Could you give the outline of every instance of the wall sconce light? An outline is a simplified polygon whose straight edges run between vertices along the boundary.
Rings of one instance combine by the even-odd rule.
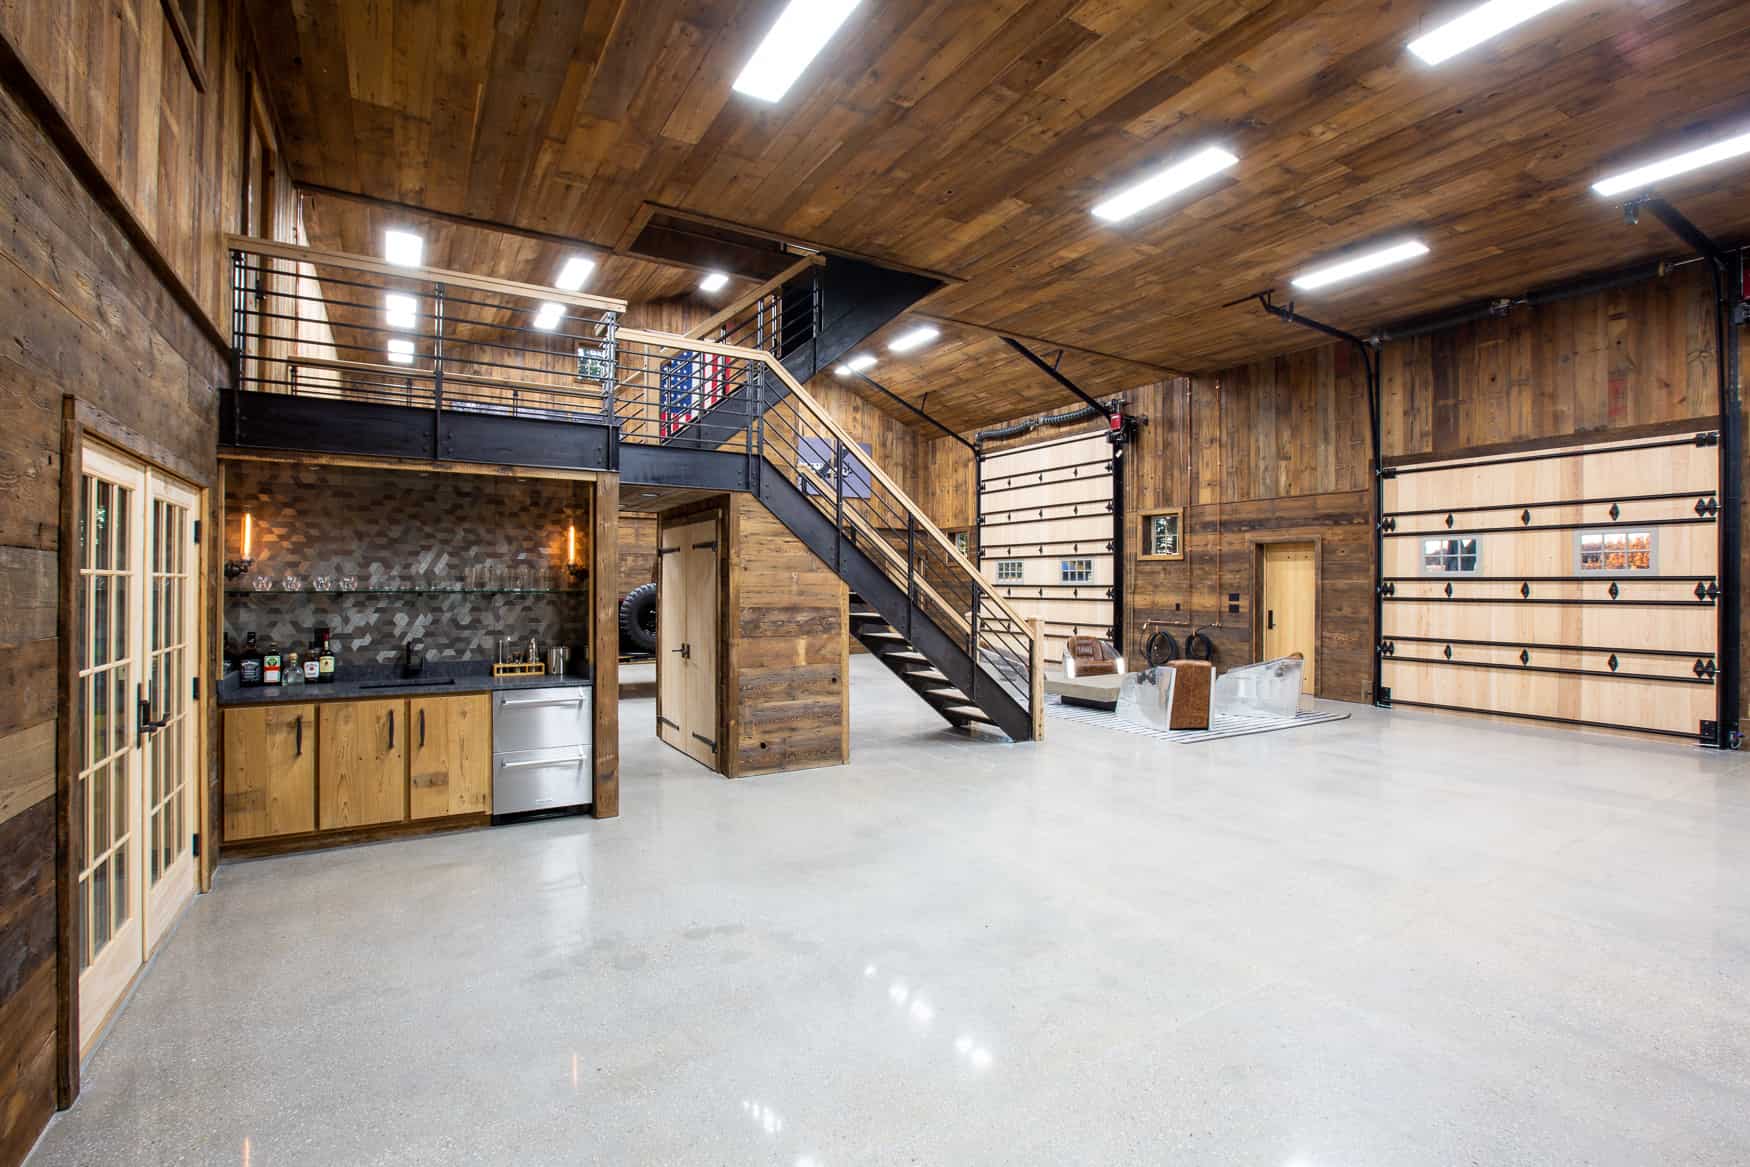
[[[588,568],[577,560],[576,529],[574,524],[568,524],[567,539],[567,569],[574,583],[579,582],[588,577]]]
[[[252,512],[245,512],[243,520],[242,543],[242,558],[227,560],[223,566],[224,574],[227,579],[236,579],[250,570],[253,565],[252,550]]]

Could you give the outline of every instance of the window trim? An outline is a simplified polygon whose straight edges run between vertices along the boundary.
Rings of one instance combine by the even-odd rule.
[[[1604,526],[1578,529],[1573,532],[1573,552],[1572,565],[1575,576],[1586,579],[1648,578],[1659,576],[1659,540],[1657,527],[1642,527],[1626,523],[1619,526]],[[1632,535],[1645,535],[1648,539],[1649,566],[1645,568],[1630,567],[1614,569],[1602,568],[1587,570],[1583,565],[1582,545],[1585,538],[1594,535],[1607,537],[1613,534]]]
[[[199,93],[207,93],[208,84],[204,63],[207,18],[204,0],[199,0],[200,22],[202,27],[197,30],[189,27],[178,0],[160,0],[166,19],[194,85]]]
[[[1478,536],[1446,535],[1437,532],[1428,532],[1422,534],[1422,545],[1417,554],[1418,573],[1425,578],[1437,579],[1442,578],[1475,576],[1483,574],[1484,558],[1484,541]],[[1477,564],[1469,569],[1453,569],[1431,570],[1427,564],[1427,542],[1463,543],[1467,538],[1476,544],[1475,559]],[[1460,552],[1447,552],[1446,555],[1459,556]]]
[[[1186,556],[1186,534],[1184,522],[1184,507],[1167,507],[1143,512],[1140,516],[1141,522],[1138,561],[1182,561]],[[1170,554],[1159,554],[1143,553],[1151,544],[1151,528],[1153,519],[1167,515],[1175,516],[1178,521],[1178,552]]]

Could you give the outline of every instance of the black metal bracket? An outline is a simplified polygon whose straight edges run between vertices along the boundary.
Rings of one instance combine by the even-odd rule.
[[[906,400],[866,374],[858,372],[854,373],[859,379],[877,390],[918,417],[977,454],[977,448],[973,443],[932,416],[919,406]]]
[[[1117,415],[1104,404],[1097,400],[1026,346],[1010,337],[1002,336],[1003,342],[1059,385],[1097,411],[1111,423]]]

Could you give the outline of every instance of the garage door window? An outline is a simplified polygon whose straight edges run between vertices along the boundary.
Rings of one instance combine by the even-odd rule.
[[[1020,582],[1023,577],[1023,566],[1021,560],[1002,560],[997,563],[996,577],[999,582]]]
[[[1575,534],[1576,573],[1582,575],[1621,575],[1654,574],[1657,569],[1656,532],[1650,529],[1631,530],[1582,530]]]
[[[1439,576],[1461,574],[1475,574],[1481,569],[1480,540],[1473,537],[1458,538],[1436,538],[1423,540],[1421,569],[1424,576]]]
[[[1071,559],[1062,561],[1061,566],[1061,582],[1066,583],[1083,583],[1092,581],[1093,569],[1092,559]]]

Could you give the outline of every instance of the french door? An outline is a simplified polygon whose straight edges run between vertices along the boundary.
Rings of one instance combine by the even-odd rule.
[[[184,484],[97,445],[83,450],[79,530],[80,553],[78,726],[83,738],[76,807],[83,843],[78,881],[81,1050],[87,1048],[196,887],[194,854],[200,709],[191,692],[197,671],[200,550],[193,535],[199,495]]]

